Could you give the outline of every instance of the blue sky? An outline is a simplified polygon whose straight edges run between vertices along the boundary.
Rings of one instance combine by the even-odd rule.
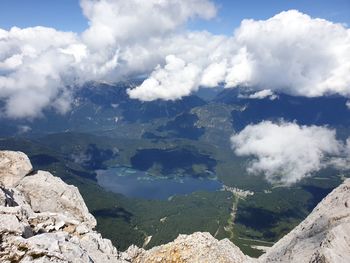
[[[249,18],[258,19],[267,19],[278,13],[285,10],[296,9],[302,12],[310,15],[316,17],[324,18],[331,21],[350,24],[350,0],[216,0],[214,1],[219,7],[219,13],[217,18],[209,22],[197,22],[192,26],[202,29],[206,29],[212,32],[217,33],[229,34],[232,33],[233,29],[237,27],[243,19]]]
[[[87,27],[87,22],[83,15],[79,4],[79,0],[0,0],[0,28],[10,29],[13,26],[24,27],[35,26],[39,25],[44,26],[53,27],[59,30],[81,32]]]
[[[219,12],[218,17],[210,21],[191,21],[188,28],[194,29],[207,30],[214,33],[227,34],[231,34],[235,28],[239,25],[240,21],[245,18],[264,19],[268,18],[284,10],[295,9],[315,17],[320,17],[335,22],[350,24],[350,0],[243,0],[213,0],[219,8]],[[82,13],[79,4],[79,0],[0,0],[0,28],[8,29],[13,26],[24,27],[40,25],[53,27],[59,30],[81,32],[87,27],[87,22]]]

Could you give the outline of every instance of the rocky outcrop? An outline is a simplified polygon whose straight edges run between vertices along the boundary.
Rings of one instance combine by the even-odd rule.
[[[326,197],[302,223],[277,243],[258,259],[253,259],[246,256],[236,246],[226,239],[218,241],[208,233],[195,233],[191,235],[181,235],[173,242],[147,250],[131,246],[126,252],[120,253],[112,244],[110,240],[103,239],[100,234],[93,230],[96,224],[94,217],[90,214],[77,188],[66,184],[60,179],[47,172],[42,171],[32,172],[32,167],[25,153],[4,151],[0,155],[0,262],[107,262],[119,262],[150,263],[154,262],[171,263],[203,262],[262,263],[272,262],[325,263],[350,262],[350,178]]]
[[[264,255],[259,260],[259,262],[282,262],[309,263],[313,262],[328,263],[334,262],[339,263],[346,263],[350,262],[350,179],[347,179],[345,182],[329,194],[313,211],[306,219],[293,230],[279,241]]]
[[[0,262],[7,262],[104,262],[125,262],[110,241],[102,238],[100,234],[93,230],[96,224],[94,217],[90,214],[77,188],[66,184],[60,179],[47,172],[40,171],[30,174],[32,167],[27,157],[22,152],[0,152],[1,176],[0,199],[0,232],[1,236],[0,249]]]
[[[69,218],[73,218],[88,225],[91,229],[96,226],[96,219],[90,214],[86,205],[78,190],[75,186],[68,185],[61,180],[60,178],[52,176],[49,172],[39,171],[32,175],[24,178],[18,183],[16,188],[23,193],[30,204],[31,208],[37,213],[44,212],[56,212],[64,214]]]
[[[20,152],[4,151],[0,151],[0,185],[9,187],[13,187],[24,177],[31,172],[33,168],[28,157],[24,153]]]
[[[250,259],[242,253],[239,248],[227,239],[219,241],[217,240],[208,233],[197,232],[191,235],[181,235],[174,241],[165,245],[153,248],[147,251],[141,249],[135,251],[135,248],[132,248],[127,251],[129,258],[132,262],[139,263],[151,263],[155,262],[164,263],[176,262],[181,263],[204,262],[229,263],[239,263],[246,262]]]

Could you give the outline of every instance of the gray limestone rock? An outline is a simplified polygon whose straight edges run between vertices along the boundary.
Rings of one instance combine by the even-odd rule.
[[[6,187],[12,187],[16,186],[19,181],[24,177],[31,172],[33,168],[30,162],[28,156],[21,152],[5,151],[0,151],[0,185]]]
[[[174,241],[165,245],[153,248],[147,251],[143,251],[141,250],[137,252],[133,251],[128,252],[135,254],[134,258],[131,258],[131,261],[137,263],[166,262],[179,262],[183,263],[202,262],[233,263],[241,263],[246,262],[250,259],[242,253],[239,248],[234,245],[233,243],[226,239],[219,241],[217,240],[208,233],[197,232],[191,235],[181,235]]]
[[[77,188],[66,184],[60,179],[47,172],[40,171],[28,176],[32,168],[28,159],[24,154],[13,152],[0,152],[1,185],[0,190],[0,233],[1,237],[0,248],[0,262],[72,262],[80,263],[87,262],[103,263],[108,262],[114,263],[127,262],[121,259],[119,253],[109,240],[103,239],[101,235],[93,230],[96,224],[96,220],[89,212]]]
[[[89,212],[82,197],[81,196],[78,189],[74,186],[68,185],[61,180],[60,178],[56,177],[49,173],[44,171],[39,171],[34,174],[23,178],[16,188],[24,194],[31,206],[34,212],[56,212],[68,215],[80,221],[88,224],[92,228],[94,228],[96,224],[96,220]]]
[[[330,193],[325,199],[321,201],[308,217],[288,234],[279,241],[260,258],[258,262],[274,262],[307,263],[311,262],[344,263],[350,262],[350,179],[347,179],[344,183]]]

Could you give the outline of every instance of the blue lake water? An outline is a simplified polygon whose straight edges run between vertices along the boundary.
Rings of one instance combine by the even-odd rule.
[[[150,175],[146,172],[140,171],[125,167],[117,167],[106,170],[100,170],[96,171],[98,184],[105,189],[112,192],[122,194],[128,197],[148,199],[167,199],[174,195],[179,195],[188,194],[197,191],[215,191],[221,189],[222,185],[215,177],[201,178],[197,178],[189,176],[183,177],[178,177],[174,176],[170,177],[157,177]]]

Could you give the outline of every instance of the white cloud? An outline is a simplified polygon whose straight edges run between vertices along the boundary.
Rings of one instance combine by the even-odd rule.
[[[201,70],[203,82],[197,84],[211,87],[220,82],[225,83],[227,88],[232,88],[238,86],[245,86],[258,91],[263,87],[277,93],[283,93],[310,97],[339,94],[350,98],[350,48],[350,30],[340,24],[336,24],[322,19],[312,18],[295,10],[291,10],[279,14],[267,20],[256,21],[252,20],[244,20],[233,36],[222,41],[219,45],[207,50],[207,53],[203,55],[205,59],[181,57],[188,63],[196,64]],[[216,65],[215,71],[210,70],[214,76],[209,76],[207,72],[211,65]]]
[[[191,34],[181,34],[177,32],[189,19],[196,18],[211,19],[217,12],[214,4],[208,0],[150,0],[146,1],[134,0],[125,1],[119,0],[82,0],[81,5],[84,13],[89,20],[89,28],[80,35],[69,32],[61,32],[51,28],[39,27],[21,29],[14,27],[8,31],[0,29],[0,99],[6,102],[1,114],[12,118],[35,117],[41,114],[43,109],[50,107],[64,113],[70,108],[72,87],[80,85],[88,81],[104,81],[113,82],[134,74],[149,72],[177,47],[171,40],[175,40],[187,42],[185,38],[190,38]],[[184,73],[194,67],[191,63],[187,63]],[[165,96],[166,100],[171,97]]]
[[[347,101],[346,104],[346,106],[349,110],[350,108],[350,101]]]
[[[141,86],[140,86],[135,89],[128,90],[128,93],[131,98],[138,98],[144,101],[150,101],[156,99],[174,100],[189,95],[192,90],[198,87],[199,68],[192,64],[187,64],[182,60],[173,55],[166,56],[166,64],[164,68],[158,67],[151,75],[147,80],[143,82]]]
[[[256,99],[260,99],[269,98],[271,100],[275,100],[278,96],[274,94],[271,90],[267,89],[265,90],[257,91],[257,92],[247,95],[240,95],[241,98]]]
[[[217,87],[219,84],[223,79],[226,73],[227,62],[225,60],[219,63],[215,62],[211,64],[203,71],[201,80],[200,85],[207,87]]]
[[[249,97],[251,99],[263,99],[268,97],[271,100],[273,100],[277,98],[277,97],[271,90],[267,89],[268,90],[262,90],[257,92],[253,94],[250,94]]]
[[[146,40],[150,37],[161,36],[175,30],[189,19],[198,17],[206,19],[213,18],[216,14],[216,8],[214,4],[208,0],[149,0],[145,1],[139,0],[81,0],[81,5],[85,16],[89,19],[90,27],[83,33],[83,41],[96,48],[100,48],[108,46],[114,46],[117,44],[134,41]]]
[[[43,108],[51,106],[51,102],[61,100],[66,88],[65,86],[71,84],[71,69],[76,60],[74,55],[66,53],[63,50],[78,43],[77,36],[72,33],[61,32],[48,28],[40,27],[21,29],[15,27],[8,31],[0,30],[0,66],[0,98],[5,99],[6,103],[5,113],[11,117],[30,117],[40,115]]]
[[[345,170],[349,171],[350,169],[350,136],[343,145],[341,154],[332,158],[331,157],[330,164],[332,165],[337,169],[341,170]]]
[[[285,122],[275,123],[268,121],[264,121],[258,124],[246,126],[240,133],[234,134],[231,138],[232,147],[236,154],[240,156],[253,156],[254,158],[249,164],[247,171],[254,174],[258,174],[263,173],[268,181],[275,183],[278,182],[288,185],[294,183],[331,164],[327,158],[330,156],[337,156],[342,154],[344,146],[341,142],[337,141],[335,131],[326,127],[310,126],[300,126],[295,123],[291,123]]]
[[[210,19],[215,16],[217,9],[211,0],[128,0],[81,0],[82,9],[89,22],[89,27],[80,35],[70,32],[61,32],[54,29],[42,27],[20,29],[15,27],[8,31],[0,29],[0,99],[6,102],[2,113],[14,118],[39,116],[44,108],[52,107],[62,112],[69,110],[72,87],[80,85],[88,81],[98,81],[113,82],[139,74],[152,74],[141,86],[129,91],[130,96],[142,100],[153,100],[157,99],[174,100],[188,95],[202,87],[214,87],[223,82],[227,87],[246,86],[259,97],[263,95],[262,87],[274,93],[283,93],[306,96],[320,96],[330,94],[339,94],[350,98],[350,31],[345,26],[320,19],[315,19],[293,10],[281,13],[267,20],[245,20],[231,37],[211,34],[207,32],[196,32],[186,31],[186,21],[196,18]],[[175,59],[179,66],[172,69]]]
[[[248,67],[251,73],[249,77],[243,80],[240,79],[240,69],[233,70],[233,83],[246,85],[259,87],[263,86],[275,91],[284,92],[293,95],[312,96],[321,96],[327,94],[340,94],[346,96],[350,96],[350,75],[346,72],[350,72],[350,31],[342,25],[319,19],[315,19],[294,10],[283,12],[265,21],[244,20],[234,36],[237,45],[246,48],[247,56],[246,67]]]

